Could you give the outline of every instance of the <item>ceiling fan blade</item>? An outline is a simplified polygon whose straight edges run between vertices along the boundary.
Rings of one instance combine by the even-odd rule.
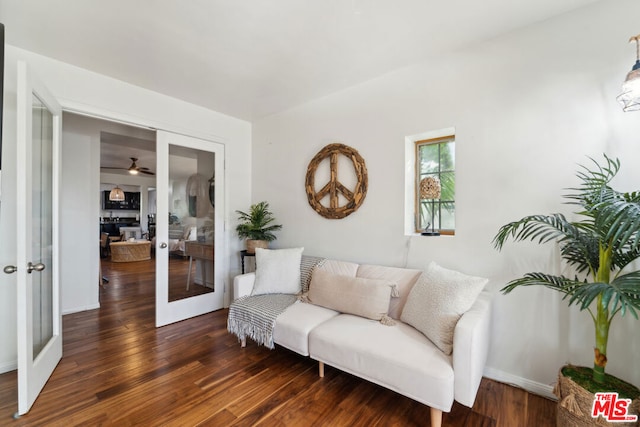
[[[122,170],[128,170],[128,168],[114,167],[102,167],[101,165],[100,169],[105,169]]]
[[[150,171],[140,170],[138,172],[143,174],[150,175],[154,175],[156,174]]]

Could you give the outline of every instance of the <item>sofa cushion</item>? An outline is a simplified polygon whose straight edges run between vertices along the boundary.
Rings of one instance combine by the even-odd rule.
[[[321,324],[312,330],[309,336],[309,351],[312,358],[390,389],[424,404],[445,411],[450,411],[454,398],[454,375],[451,358],[443,353],[421,333],[410,326],[400,322],[392,327],[387,327],[375,321],[352,315],[342,314]]]
[[[453,333],[459,318],[471,307],[489,279],[465,275],[456,271],[445,269],[432,262],[416,283],[410,293],[401,315],[401,320],[413,326],[420,331],[447,355],[451,354],[453,347]]]
[[[385,280],[370,279],[353,277],[333,274],[329,272],[317,269],[313,274],[309,288],[308,299],[310,303],[345,313],[349,313],[375,320],[386,318],[390,299],[395,284]]]
[[[300,275],[301,256],[304,248],[295,248],[272,250],[268,249],[256,248],[256,275],[252,295],[271,294],[277,293],[294,294],[299,293],[301,289]]]
[[[357,272],[357,277],[387,280],[396,283],[398,292],[398,298],[392,298],[389,307],[388,315],[395,319],[399,319],[408,296],[412,288],[420,275],[423,271],[416,269],[411,269],[373,265],[360,265]]]
[[[273,331],[273,339],[275,343],[305,356],[309,356],[308,343],[308,335],[313,328],[327,320],[338,315],[338,312],[322,307],[310,304],[296,303],[287,308],[284,312],[279,315],[276,319]]]
[[[358,264],[350,262],[330,259],[327,259],[321,266],[317,266],[316,269],[339,275],[354,277],[356,276],[359,266]]]

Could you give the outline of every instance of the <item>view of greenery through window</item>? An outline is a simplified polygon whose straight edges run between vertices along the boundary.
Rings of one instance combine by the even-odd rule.
[[[431,229],[432,217],[434,229],[439,230],[445,234],[452,234],[455,229],[455,140],[453,136],[416,142],[416,157],[417,161],[416,174],[417,201],[416,212],[416,231],[422,231],[427,227]],[[420,199],[419,189],[421,180],[432,175],[439,179],[441,187],[441,195],[439,199]]]

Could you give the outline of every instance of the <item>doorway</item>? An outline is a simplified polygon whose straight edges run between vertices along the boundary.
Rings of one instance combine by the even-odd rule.
[[[87,174],[95,177],[86,185],[86,178],[68,179],[62,185],[78,186],[78,191],[66,192],[66,197],[77,193],[77,199],[86,199],[87,187],[94,201],[88,205],[89,214],[80,206],[76,205],[78,209],[70,209],[62,227],[68,230],[67,236],[74,234],[72,224],[78,224],[91,218],[92,228],[108,235],[108,240],[104,248],[101,238],[99,249],[95,255],[100,262],[89,260],[100,266],[105,262],[110,263],[107,269],[130,269],[137,265],[148,275],[144,280],[155,280],[155,271],[142,261],[155,263],[157,254],[156,245],[157,207],[156,156],[156,130],[65,112],[63,122],[63,163],[79,171],[78,175]],[[208,278],[202,287],[202,262],[188,258],[185,251],[185,242],[198,239],[198,219],[189,216],[188,196],[186,190],[188,179],[202,169],[202,162],[194,161],[192,153],[170,153],[171,174],[178,175],[170,180],[170,196],[169,234],[167,242],[170,246],[169,257],[169,272],[177,278],[169,281],[169,302],[214,291]],[[101,268],[96,268],[93,277],[105,277],[105,281],[99,282],[99,286],[116,288],[117,284],[109,282],[109,274],[100,274]],[[109,201],[109,195],[116,186],[125,193],[125,201]],[[112,245],[124,247],[114,262]],[[147,241],[138,252],[131,250],[140,241]],[[78,260],[75,256],[66,260],[68,268]],[[130,168],[134,163],[139,170],[137,175],[130,173]],[[100,296],[96,285],[94,301],[99,302]],[[70,200],[65,205],[72,206],[81,200]],[[82,307],[86,309],[98,308],[97,304]],[[67,241],[70,251],[73,244],[70,239],[62,239]],[[130,238],[136,242],[124,245]],[[76,250],[78,256],[87,257]],[[76,220],[67,220],[75,215]],[[76,303],[73,311],[78,311]],[[191,283],[186,286],[187,278]]]

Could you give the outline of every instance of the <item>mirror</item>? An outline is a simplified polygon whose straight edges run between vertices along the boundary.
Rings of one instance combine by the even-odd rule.
[[[169,285],[168,300],[173,301],[214,291],[214,218],[215,208],[211,198],[215,193],[215,153],[184,147],[169,145],[169,193],[168,242],[169,256],[168,281]]]

